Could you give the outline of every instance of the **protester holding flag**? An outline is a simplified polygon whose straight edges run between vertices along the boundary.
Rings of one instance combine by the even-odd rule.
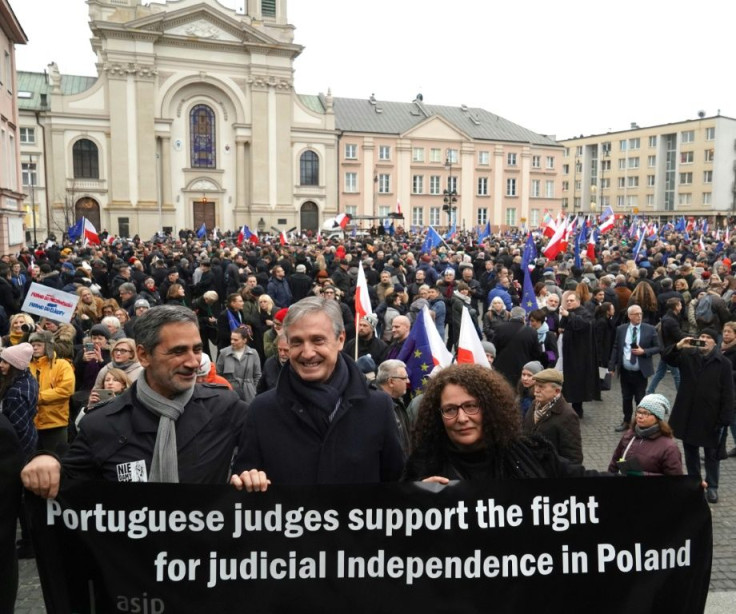
[[[582,466],[561,461],[554,448],[545,438],[539,435],[523,436],[521,428],[521,418],[511,386],[501,374],[478,365],[459,364],[445,368],[427,383],[421,403],[414,432],[413,451],[406,463],[403,480],[431,482],[444,484],[457,479],[465,480],[516,479],[554,477],[581,477],[587,473]]]
[[[244,300],[240,293],[233,293],[228,296],[226,307],[217,318],[217,348],[220,350],[230,345],[231,337],[231,332],[244,324],[248,324],[244,316],[243,311]]]

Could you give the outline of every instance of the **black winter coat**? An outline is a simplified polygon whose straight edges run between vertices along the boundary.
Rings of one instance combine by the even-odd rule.
[[[600,398],[600,389],[598,369],[598,355],[594,340],[592,320],[588,312],[582,307],[568,312],[568,316],[560,318],[559,327],[564,330],[562,343],[563,371],[564,376],[563,393],[564,398],[570,403],[578,403]]]
[[[514,387],[519,380],[523,366],[530,361],[542,361],[544,354],[538,340],[537,331],[526,325],[521,321],[513,320],[497,326],[493,342],[498,352],[494,361],[494,368],[505,376]]]
[[[676,437],[690,445],[714,448],[718,446],[722,427],[729,425],[734,407],[734,384],[731,362],[716,348],[704,356],[699,349],[685,348],[678,350],[675,344],[666,350],[664,357],[667,363],[680,369],[681,383],[676,396],[669,423]]]

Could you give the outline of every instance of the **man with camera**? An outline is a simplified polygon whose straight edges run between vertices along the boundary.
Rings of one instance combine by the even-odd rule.
[[[720,465],[718,449],[723,428],[729,425],[734,408],[734,389],[731,362],[721,352],[716,342],[718,334],[714,328],[704,328],[698,338],[686,337],[667,349],[663,357],[667,363],[680,369],[681,385],[678,389],[669,423],[676,437],[682,441],[688,475],[700,477],[700,447],[704,447],[705,480],[707,484],[706,499],[713,504],[718,502],[719,469]]]
[[[642,322],[643,312],[641,307],[637,305],[630,305],[627,310],[629,322],[621,325],[617,328],[609,365],[609,371],[613,374],[618,370],[622,393],[623,422],[615,428],[616,433],[626,431],[630,426],[633,413],[632,400],[638,405],[645,395],[648,378],[652,376],[654,372],[652,356],[661,351],[655,326]]]

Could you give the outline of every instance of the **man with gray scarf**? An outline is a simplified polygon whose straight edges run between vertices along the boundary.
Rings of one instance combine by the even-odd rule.
[[[186,308],[172,304],[151,308],[136,321],[135,332],[138,359],[145,370],[132,387],[108,403],[96,406],[81,424],[79,434],[62,460],[48,453],[41,453],[25,466],[21,474],[25,487],[43,497],[54,498],[58,492],[60,477],[79,479],[104,479],[110,481],[136,481],[198,483],[227,483],[233,453],[240,440],[246,409],[235,393],[218,386],[195,385],[202,352],[202,343],[195,314]]]

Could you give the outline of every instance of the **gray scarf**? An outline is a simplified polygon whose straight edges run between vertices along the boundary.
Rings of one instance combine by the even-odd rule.
[[[159,422],[148,480],[152,482],[179,483],[177,443],[176,439],[175,422],[183,413],[186,405],[190,400],[194,391],[194,386],[170,400],[155,391],[147,384],[145,373],[136,381],[137,397],[144,407],[159,417]]]

